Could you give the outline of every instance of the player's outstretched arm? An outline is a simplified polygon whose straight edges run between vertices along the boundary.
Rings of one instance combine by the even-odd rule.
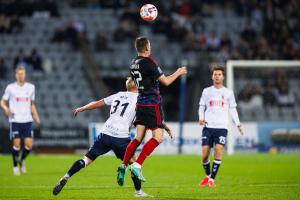
[[[1,103],[1,108],[3,109],[6,116],[9,117],[12,115],[12,111],[10,110],[8,106],[7,101],[2,99],[0,105]]]
[[[182,75],[188,74],[187,73],[187,71],[186,67],[181,67],[177,69],[173,74],[168,76],[162,75],[158,78],[159,82],[166,86],[170,85],[172,83],[179,77]]]
[[[40,124],[41,122],[40,118],[38,113],[34,102],[32,102],[31,106],[31,110],[32,116],[34,120],[37,124]]]
[[[103,99],[102,99],[98,101],[94,101],[81,107],[79,107],[73,110],[74,117],[75,115],[76,117],[77,113],[86,111],[87,110],[91,110],[103,107],[106,105]]]

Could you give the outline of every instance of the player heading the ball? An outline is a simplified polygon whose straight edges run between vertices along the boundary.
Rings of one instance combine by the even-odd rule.
[[[135,45],[137,56],[132,61],[130,67],[131,76],[134,80],[138,88],[139,92],[137,104],[136,118],[134,122],[137,128],[137,133],[134,140],[131,141],[127,147],[125,155],[123,160],[123,164],[118,168],[118,177],[117,175],[118,182],[124,182],[125,172],[130,159],[144,138],[147,130],[152,130],[152,137],[143,147],[136,161],[131,165],[130,170],[142,181],[146,181],[141,172],[141,168],[145,160],[163,140],[163,135],[165,126],[163,113],[161,103],[161,99],[159,87],[159,83],[167,86],[174,82],[180,76],[187,74],[187,70],[186,67],[180,67],[171,75],[165,76],[157,62],[151,57],[151,45],[149,40],[145,37],[138,37],[135,41]]]

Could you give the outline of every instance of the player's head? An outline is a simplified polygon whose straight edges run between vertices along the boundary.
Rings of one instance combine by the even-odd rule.
[[[139,53],[145,54],[149,56],[151,53],[151,48],[150,41],[145,37],[138,37],[135,41],[135,48],[138,54]]]
[[[212,79],[214,83],[215,84],[220,85],[220,84],[222,85],[225,78],[225,70],[222,66],[218,65],[216,67],[215,65],[212,69]]]
[[[131,77],[127,77],[126,83],[126,87],[127,91],[133,91],[131,92],[138,91],[138,89],[134,81]]]
[[[21,65],[19,66],[15,69],[15,73],[16,81],[20,83],[21,83],[25,82],[26,74],[26,70],[24,66]]]

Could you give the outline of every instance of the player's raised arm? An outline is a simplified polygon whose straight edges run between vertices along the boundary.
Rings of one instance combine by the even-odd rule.
[[[158,79],[160,83],[166,86],[170,85],[172,83],[179,77],[182,75],[183,75],[187,74],[187,70],[186,67],[181,67],[179,68],[172,74],[168,76],[162,75]]]
[[[76,117],[77,113],[86,111],[87,110],[91,110],[104,107],[106,105],[111,105],[112,101],[117,94],[116,94],[109,96],[100,100],[91,102],[81,107],[79,107],[73,110],[74,117],[75,115]]]
[[[73,111],[74,116],[78,115],[77,114],[77,113],[86,111],[87,110],[91,110],[103,107],[106,105],[104,101],[104,99],[102,99],[100,100],[91,102],[81,107],[75,108]]]

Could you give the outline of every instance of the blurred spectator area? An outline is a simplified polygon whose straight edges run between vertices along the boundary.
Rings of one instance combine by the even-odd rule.
[[[252,68],[246,69],[236,69],[235,74],[234,85],[237,98],[238,106],[242,120],[247,121],[269,121],[267,120],[276,121],[300,121],[300,82],[299,78],[300,72],[300,67],[297,68],[262,69]]]
[[[1,0],[0,5],[0,65],[1,69],[0,84],[2,93],[6,84],[13,80],[14,74],[14,61],[18,54],[19,49],[23,49],[24,59],[31,70],[39,69],[43,72],[37,77],[32,72],[27,75],[37,86],[37,104],[42,117],[47,122],[45,126],[63,127],[86,126],[87,122],[104,120],[99,111],[85,113],[74,120],[70,117],[72,108],[94,100],[95,95],[89,86],[89,80],[85,74],[84,61],[79,43],[83,41],[89,44],[95,61],[101,71],[104,80],[107,80],[112,91],[123,90],[123,78],[128,76],[128,66],[131,60],[135,55],[133,44],[135,37],[139,35],[146,35],[152,42],[153,55],[167,75],[186,60],[190,73],[188,88],[192,91],[197,88],[207,87],[211,82],[199,82],[209,79],[208,73],[209,63],[215,61],[224,63],[229,59],[285,59],[294,60],[300,58],[299,45],[300,41],[299,0],[268,0],[264,1],[256,0],[249,1],[241,0],[236,1],[194,0],[155,1],[135,0],[67,0],[63,1],[55,0]],[[299,91],[294,91],[299,83],[297,78],[290,78],[290,73],[286,78],[278,72],[271,83],[266,83],[257,75],[250,78],[237,77],[239,103],[246,102],[245,107],[251,102],[255,105],[269,105],[263,111],[264,115],[255,114],[242,111],[242,119],[253,120],[263,115],[265,119],[280,120],[284,117],[291,116],[292,120],[299,119]],[[176,85],[164,93],[164,101],[168,110],[167,120],[177,120],[177,106],[173,106],[177,91]],[[139,7],[145,3],[153,3],[159,10],[158,18],[150,23],[142,21],[139,16]],[[196,106],[200,97],[200,92],[192,92],[189,99],[197,99],[192,104]],[[196,107],[189,111],[194,113],[188,116],[188,120],[194,120],[197,116]],[[0,115],[0,125],[7,125],[4,115]]]

